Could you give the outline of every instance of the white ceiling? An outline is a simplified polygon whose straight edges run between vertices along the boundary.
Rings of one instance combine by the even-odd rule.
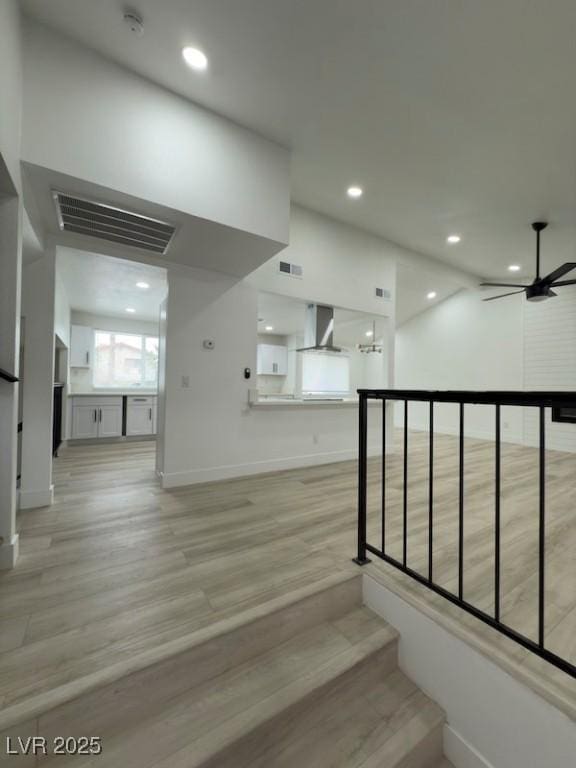
[[[66,248],[58,248],[58,269],[64,283],[69,303],[73,309],[89,313],[158,322],[160,305],[167,292],[166,271],[161,268],[93,253]],[[148,282],[150,288],[144,290],[136,287],[136,282]],[[134,308],[136,312],[126,313],[126,307]]]
[[[276,294],[264,292],[258,292],[258,333],[265,335],[279,335],[284,336],[295,335],[304,336],[306,307],[308,302]],[[370,343],[372,339],[366,338],[366,332],[373,329],[373,322],[376,322],[376,339],[381,339],[387,319],[381,316],[376,316],[335,307],[334,312],[334,344],[344,346],[353,347],[360,343]],[[268,332],[264,329],[269,325],[274,329]]]
[[[550,219],[552,226],[544,238],[544,268],[551,268],[574,257],[576,240],[576,141],[576,100],[574,96],[576,4],[573,0],[433,0],[185,0],[136,0],[146,26],[143,38],[136,38],[123,26],[118,0],[21,0],[26,11],[158,83],[293,148],[293,196],[297,201],[478,274],[505,277],[508,263],[521,263],[524,277],[533,269],[533,241],[529,223],[536,218]],[[183,45],[201,46],[211,61],[207,72],[200,75],[186,68],[179,53]],[[350,182],[364,186],[364,198],[351,202],[343,193]],[[459,246],[448,246],[444,239],[451,231],[463,234]]]

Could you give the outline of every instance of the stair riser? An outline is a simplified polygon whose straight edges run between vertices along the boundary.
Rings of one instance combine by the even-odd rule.
[[[397,642],[393,641],[384,648],[371,654],[342,674],[321,686],[244,736],[207,759],[190,763],[190,768],[245,768],[249,768],[257,756],[266,753],[273,766],[274,748],[283,733],[294,719],[302,716],[303,712],[310,708],[323,696],[329,695],[340,696],[344,702],[347,696],[351,696],[366,687],[376,678],[384,678],[397,668]]]
[[[215,628],[211,628],[207,639],[176,655],[74,699],[41,715],[26,725],[34,724],[34,731],[31,735],[38,733],[50,740],[56,735],[79,736],[96,733],[105,738],[126,729],[165,702],[245,661],[265,652],[302,632],[323,622],[338,619],[361,603],[361,578],[349,579],[280,609],[263,615],[251,622],[234,625],[230,630],[217,634]]]

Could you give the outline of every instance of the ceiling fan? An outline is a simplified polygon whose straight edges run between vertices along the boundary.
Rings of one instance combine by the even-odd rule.
[[[501,287],[505,288],[510,287],[522,289],[484,299],[482,301],[489,301],[524,292],[528,301],[542,301],[557,295],[552,289],[554,287],[576,284],[576,280],[560,280],[564,275],[576,268],[576,262],[569,262],[564,264],[546,276],[541,278],[540,275],[540,233],[548,226],[547,222],[533,222],[532,227],[536,234],[536,277],[532,283],[528,285],[505,283],[482,282],[480,286]]]

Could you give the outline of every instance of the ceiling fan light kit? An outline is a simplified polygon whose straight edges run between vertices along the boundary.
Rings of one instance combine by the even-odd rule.
[[[540,277],[540,233],[548,226],[547,222],[533,222],[532,227],[536,234],[536,276],[533,282],[529,285],[506,283],[482,282],[481,286],[512,288],[520,289],[484,299],[482,301],[491,301],[515,294],[525,293],[528,301],[539,302],[558,295],[552,288],[568,285],[576,284],[576,280],[560,280],[563,276],[576,268],[576,262],[567,262],[543,278]]]

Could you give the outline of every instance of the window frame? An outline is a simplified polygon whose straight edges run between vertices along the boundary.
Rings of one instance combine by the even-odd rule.
[[[158,367],[156,367],[156,374],[154,383],[146,382],[145,378],[146,368],[146,346],[149,339],[153,339],[159,347],[159,336],[155,336],[147,333],[137,333],[130,331],[99,329],[95,328],[93,334],[93,356],[94,364],[92,367],[92,388],[95,390],[111,390],[111,389],[139,391],[143,389],[157,389],[158,385]],[[115,344],[115,336],[128,336],[140,339],[140,384],[128,383],[102,384],[96,383],[97,361],[97,334],[109,334],[111,347]]]

